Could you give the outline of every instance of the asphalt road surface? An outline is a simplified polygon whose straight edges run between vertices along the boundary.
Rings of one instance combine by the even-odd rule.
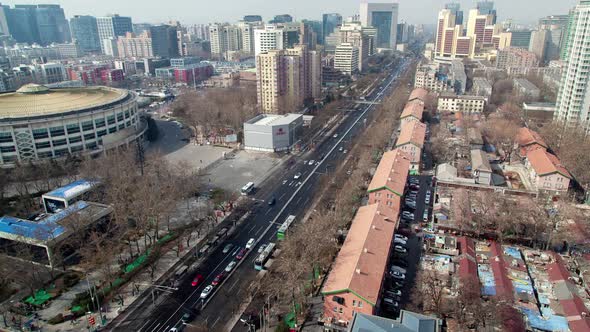
[[[245,299],[248,287],[259,272],[253,268],[260,245],[277,241],[277,229],[289,215],[296,215],[296,224],[311,205],[314,194],[318,188],[317,183],[320,175],[344,160],[346,155],[338,150],[339,146],[355,138],[376,105],[363,105],[358,111],[350,112],[348,117],[336,128],[331,137],[320,144],[306,158],[315,160],[314,166],[304,165],[302,160],[297,160],[295,164],[284,170],[280,179],[258,190],[252,197],[257,203],[251,211],[251,215],[242,223],[233,235],[223,240],[198,267],[197,271],[185,274],[178,282],[178,290],[168,296],[153,310],[146,310],[152,301],[147,301],[130,315],[113,331],[168,331],[175,327],[181,329],[183,325],[182,316],[188,312],[194,322],[204,323],[212,330],[221,330],[236,312],[238,303]],[[408,60],[404,65],[392,70],[387,78],[375,89],[373,94],[366,97],[366,101],[381,101],[384,95],[389,94],[401,72],[405,71],[409,64]],[[207,298],[201,299],[201,293],[226,266],[234,260],[237,264]],[[249,239],[255,239],[255,244],[240,261],[235,258],[238,248],[244,248]],[[191,287],[191,282],[198,273],[205,277],[197,287]],[[233,249],[226,253],[222,251],[227,243],[234,244]],[[272,205],[268,204],[272,197],[276,202]],[[300,172],[300,178],[294,178]]]

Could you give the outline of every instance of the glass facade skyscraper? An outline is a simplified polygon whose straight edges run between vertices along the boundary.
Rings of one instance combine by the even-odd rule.
[[[323,14],[322,25],[321,44],[325,44],[325,37],[334,32],[335,28],[342,25],[342,16],[339,14],[333,13],[329,13],[331,14]]]
[[[101,45],[98,33],[97,22],[96,18],[92,16],[86,16],[76,15],[70,19],[70,24],[72,39],[77,40],[79,44],[82,51],[87,52],[97,52],[101,50],[100,44]]]

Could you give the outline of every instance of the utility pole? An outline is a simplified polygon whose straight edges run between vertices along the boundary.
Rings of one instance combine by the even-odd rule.
[[[137,153],[137,161],[139,164],[142,177],[144,175],[145,155],[143,147],[139,139],[136,139]]]

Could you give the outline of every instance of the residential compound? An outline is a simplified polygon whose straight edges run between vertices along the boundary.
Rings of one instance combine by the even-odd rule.
[[[368,187],[368,205],[362,207],[357,211],[342,247],[322,288],[323,302],[323,313],[320,319],[326,329],[344,331],[358,324],[358,316],[377,315],[382,311],[381,302],[383,298],[385,276],[389,265],[390,255],[394,247],[394,235],[397,231],[402,205],[402,199],[406,192],[409,175],[414,166],[412,156],[405,152],[405,143],[398,141],[395,149],[384,153]],[[417,89],[412,93],[409,102],[423,102],[427,93],[424,89]],[[420,118],[405,124],[403,128],[424,128]],[[435,324],[424,331],[437,331],[439,323]],[[422,145],[424,138],[424,129],[415,129],[422,133]],[[417,151],[419,157],[422,151]],[[417,132],[414,137],[419,138]]]
[[[256,58],[257,92],[258,103],[263,113],[269,113],[282,114],[295,111],[303,105],[306,100],[312,100],[320,97],[321,91],[321,59],[318,51],[309,50],[303,45],[298,45],[293,48],[282,50],[274,49],[258,54]]]

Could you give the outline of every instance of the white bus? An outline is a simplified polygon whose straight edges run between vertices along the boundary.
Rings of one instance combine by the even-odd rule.
[[[243,186],[241,190],[241,195],[246,195],[250,194],[253,191],[254,187],[254,183],[252,182],[250,182]]]
[[[273,252],[275,248],[275,243],[270,242],[260,254],[257,258],[254,263],[254,266],[256,270],[262,270],[267,260],[269,259]]]

